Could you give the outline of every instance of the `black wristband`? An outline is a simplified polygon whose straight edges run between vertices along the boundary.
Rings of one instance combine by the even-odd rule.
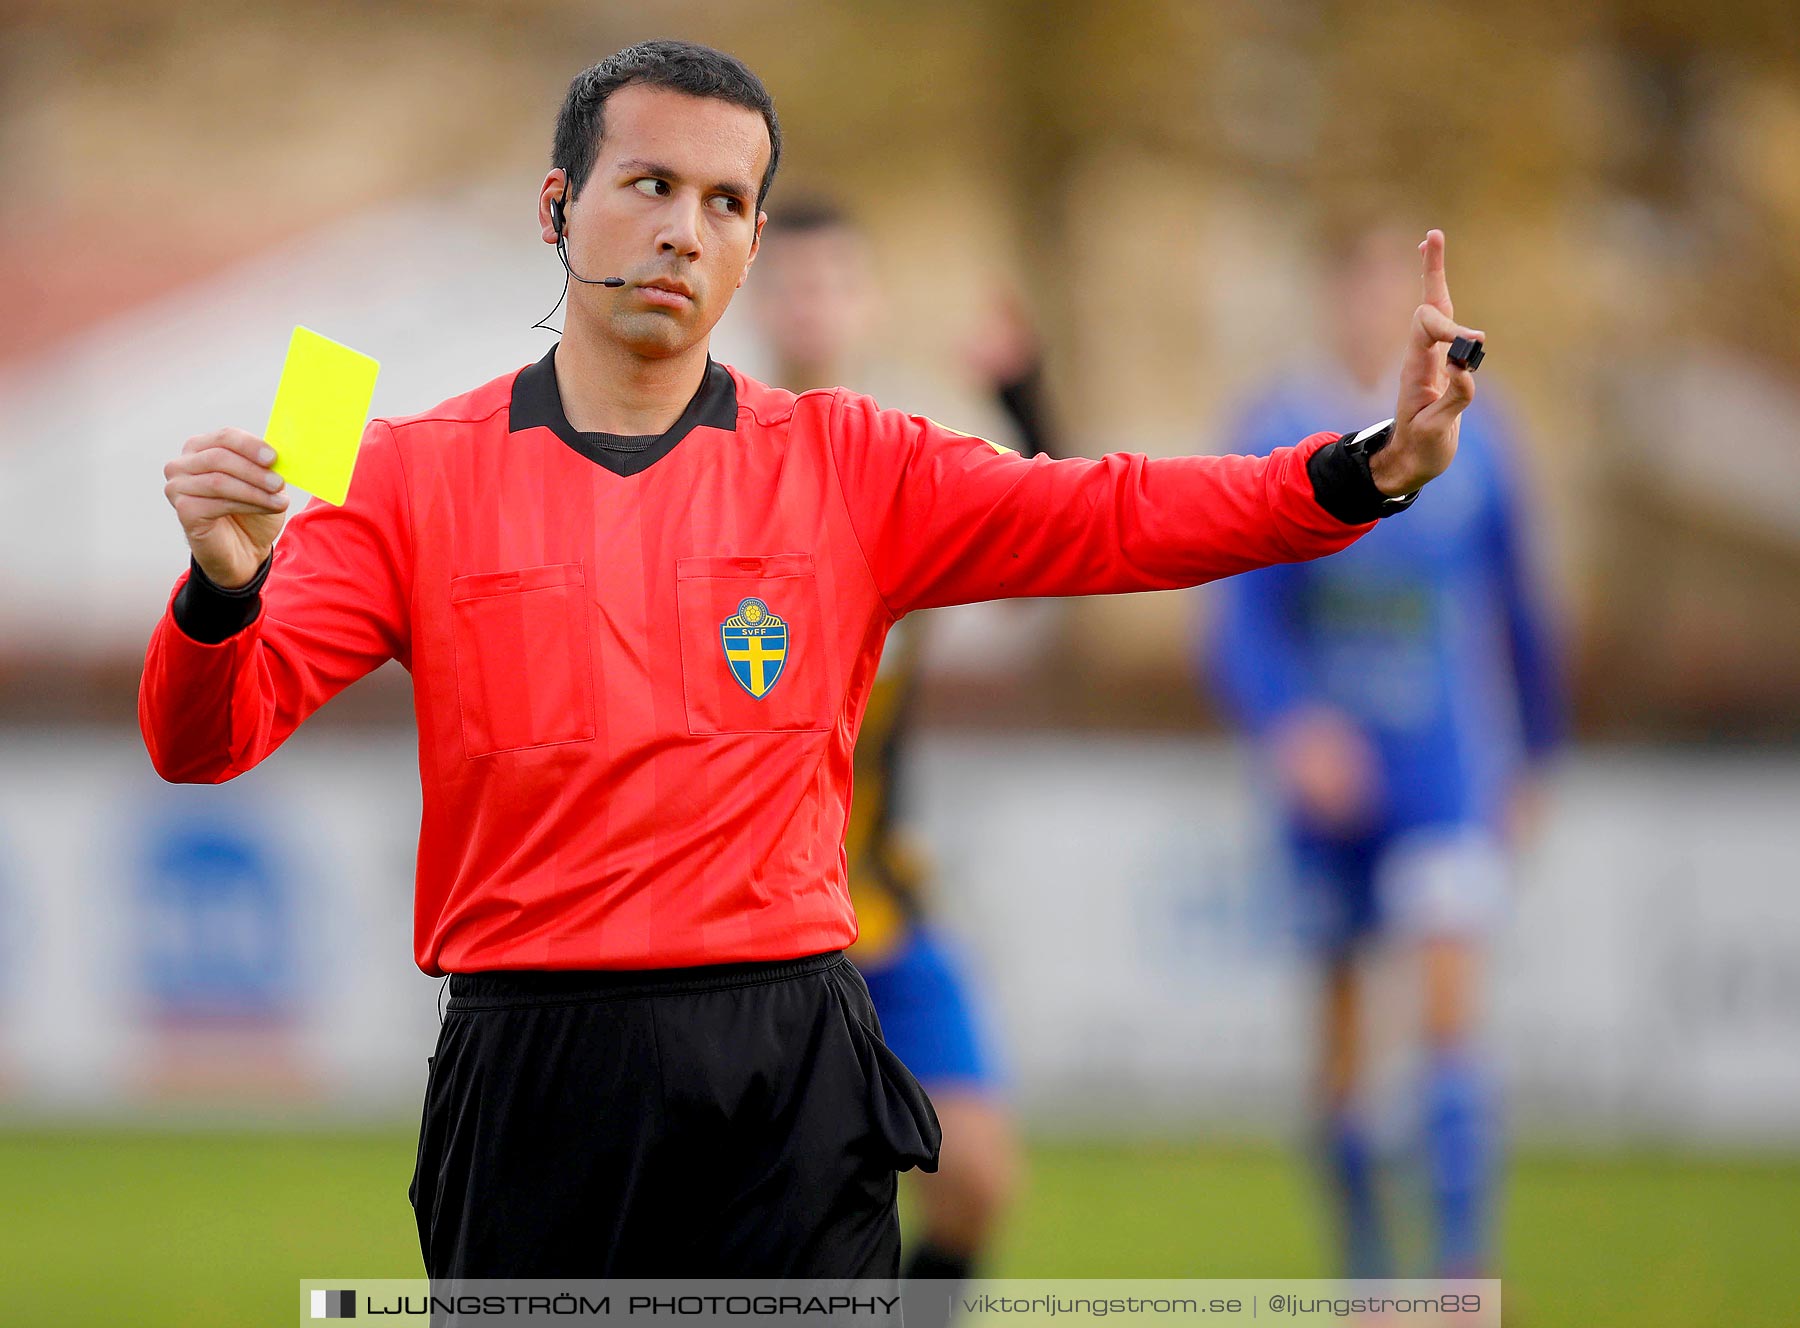
[[[1391,499],[1374,484],[1369,467],[1369,456],[1379,451],[1391,435],[1392,420],[1383,425],[1341,436],[1313,453],[1306,463],[1316,502],[1331,515],[1347,524],[1360,525],[1406,510],[1418,496],[1417,492]]]
[[[254,622],[261,609],[260,591],[270,572],[273,556],[272,552],[246,585],[235,589],[220,588],[207,577],[196,561],[190,559],[190,575],[172,601],[172,614],[177,626],[190,638],[203,644],[219,644]]]

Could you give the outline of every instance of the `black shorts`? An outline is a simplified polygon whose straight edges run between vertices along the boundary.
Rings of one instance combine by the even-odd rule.
[[[916,1079],[884,1044],[866,986],[849,960],[837,952],[792,961],[639,972],[499,972],[452,976],[448,1009],[429,1072],[415,1175],[410,1189],[427,1273],[432,1279],[654,1277],[893,1278],[900,1267],[895,1173],[913,1167],[935,1171],[941,1138],[935,1112]]]

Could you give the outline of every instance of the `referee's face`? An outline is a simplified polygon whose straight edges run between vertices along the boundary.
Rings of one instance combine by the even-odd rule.
[[[757,190],[771,150],[767,127],[758,111],[648,85],[630,85],[614,93],[604,105],[604,131],[591,175],[567,211],[568,251],[574,270],[588,276],[620,275],[628,284],[619,290],[578,284],[571,293],[572,310],[602,336],[651,359],[677,355],[704,341],[743,281],[756,252],[761,219],[756,210]]]

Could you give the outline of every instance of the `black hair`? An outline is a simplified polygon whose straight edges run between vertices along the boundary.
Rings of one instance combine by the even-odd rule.
[[[772,98],[759,78],[735,57],[704,45],[662,38],[633,45],[578,73],[572,81],[557,119],[552,152],[552,165],[563,168],[568,176],[567,198],[573,200],[592,172],[604,132],[604,102],[621,87],[637,84],[666,88],[692,96],[713,99],[760,112],[767,127],[772,151],[756,198],[759,210],[769,191],[781,156],[782,136]]]
[[[860,230],[855,220],[842,206],[828,198],[815,195],[792,197],[769,214],[767,230],[791,234],[800,234],[837,229]]]

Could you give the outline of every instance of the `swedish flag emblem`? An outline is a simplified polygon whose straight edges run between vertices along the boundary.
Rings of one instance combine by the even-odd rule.
[[[720,628],[724,652],[733,677],[752,697],[760,699],[768,693],[783,672],[789,644],[788,624],[771,612],[762,600],[747,597]]]

